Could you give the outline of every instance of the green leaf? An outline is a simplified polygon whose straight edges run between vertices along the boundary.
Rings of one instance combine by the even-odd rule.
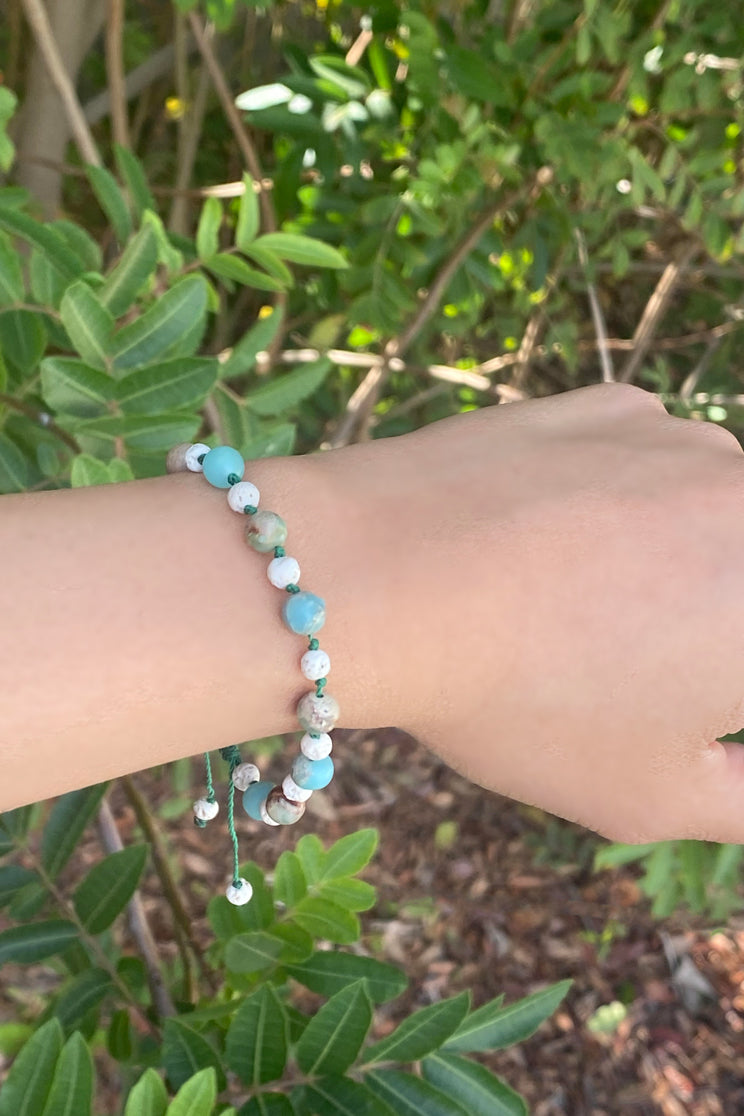
[[[282,950],[279,956],[279,963],[284,964],[298,964],[303,963],[311,957],[314,951],[314,943],[312,937],[303,929],[291,922],[280,922],[273,925],[268,932],[272,936],[277,938],[282,944]]]
[[[263,984],[247,998],[238,1010],[227,1033],[225,1052],[226,1065],[247,1085],[255,1087],[280,1078],[284,1071],[288,1052],[289,1038],[288,1020],[283,1006],[273,986],[269,984]]]
[[[347,268],[349,264],[343,255],[335,248],[317,239],[301,235],[277,232],[265,234],[256,241],[257,245],[270,250],[282,259],[299,264],[329,268]]]
[[[14,844],[21,844],[35,819],[35,814],[38,810],[38,806],[28,805],[0,814],[0,828],[12,838]]]
[[[217,254],[219,250],[219,233],[223,218],[223,206],[219,198],[211,196],[206,198],[202,208],[197,229],[196,240],[197,256],[202,260],[207,260]]]
[[[365,1039],[372,1021],[372,1005],[364,980],[359,980],[338,992],[312,1017],[295,1049],[295,1055],[302,1071],[310,1075],[343,1074],[354,1062]]]
[[[91,455],[86,453],[80,453],[73,458],[70,471],[71,488],[88,487],[94,487],[99,485],[112,483],[111,476],[107,465]]]
[[[230,903],[225,896],[216,896],[210,900],[207,910],[208,917],[213,931],[219,939],[226,940],[237,934],[247,931],[263,930],[272,925],[275,919],[275,912],[272,892],[266,883],[260,868],[251,861],[241,866],[241,875],[253,886],[253,895],[249,904],[237,907]]]
[[[33,244],[44,254],[64,279],[70,281],[77,277],[81,270],[81,262],[75,253],[70,248],[62,235],[56,229],[37,221],[13,208],[0,205],[0,228]]]
[[[177,282],[151,307],[139,318],[119,331],[115,336],[112,349],[115,372],[121,373],[161,361],[172,355],[172,351],[195,322],[202,323],[206,316],[207,295],[206,284],[200,275],[191,275]]]
[[[69,247],[79,258],[82,265],[78,270],[97,273],[101,271],[103,254],[101,248],[89,233],[77,223],[64,219],[57,219],[50,224],[52,228],[59,232]],[[97,274],[96,278],[101,279]]]
[[[58,308],[68,283],[53,266],[44,254],[38,248],[32,247],[29,266],[30,288],[33,299],[41,305]]]
[[[487,1004],[468,1015],[442,1047],[446,1051],[469,1052],[499,1049],[521,1042],[533,1035],[542,1022],[554,1012],[567,993],[573,981],[564,980],[504,1007],[497,1002]]]
[[[109,784],[104,783],[70,792],[57,799],[53,807],[43,833],[41,843],[41,859],[43,867],[51,877],[55,877],[67,863],[86,827],[97,811]]]
[[[130,846],[110,855],[93,867],[77,889],[73,897],[73,904],[80,920],[90,933],[97,934],[108,928],[129,902],[137,886],[147,858],[148,848],[144,844]]]
[[[162,1080],[153,1068],[148,1068],[132,1089],[128,1096],[124,1116],[165,1116],[168,1100],[166,1088]]]
[[[341,58],[335,55],[327,54],[311,55],[308,60],[312,69],[319,77],[324,78],[340,89],[349,97],[356,99],[364,98],[370,91],[370,82],[365,72],[360,68],[348,64]]]
[[[103,167],[97,167],[89,163],[85,168],[91,187],[104,213],[109,220],[119,242],[123,245],[132,233],[132,220],[126,200],[114,176]]]
[[[331,902],[318,898],[307,896],[295,907],[293,915],[294,921],[317,939],[324,939],[341,944],[348,944],[358,940],[361,932],[358,918],[354,913],[347,911]]]
[[[211,1116],[217,1093],[216,1073],[212,1066],[201,1071],[183,1085],[167,1110],[166,1116]]]
[[[7,1078],[0,1091],[0,1116],[38,1116],[42,1113],[51,1089],[55,1066],[63,1047],[62,1027],[57,1019],[50,1019],[32,1036],[15,1059]]]
[[[75,1033],[70,1038],[63,1049],[56,1066],[52,1087],[43,1116],[90,1116],[93,1094],[93,1061],[87,1045],[81,1034]]]
[[[225,953],[225,962],[229,970],[239,973],[256,973],[272,967],[276,964],[282,948],[282,943],[264,931],[256,931],[233,936],[228,942]]]
[[[226,1085],[224,1075],[217,1052],[203,1036],[177,1019],[168,1017],[165,1022],[162,1061],[168,1077],[174,1088],[178,1088],[190,1079],[196,1072],[212,1066],[217,1075],[219,1091]]]
[[[309,884],[317,883],[320,879],[326,859],[326,853],[322,843],[316,833],[309,833],[302,836],[296,846],[295,851],[301,862],[307,880]]]
[[[115,382],[105,373],[91,367],[83,361],[76,358],[53,356],[43,359],[40,366],[41,384],[41,393],[45,403],[55,412],[85,417],[90,417],[107,414],[107,404],[114,398]]]
[[[228,379],[243,375],[254,367],[257,354],[267,349],[279,330],[283,317],[282,310],[274,308],[271,313],[258,319],[248,332],[243,335],[233,348],[228,358],[220,367],[219,376],[221,380]]]
[[[60,919],[53,919],[11,928],[0,933],[0,965],[10,961],[25,963],[39,960],[63,951],[78,938],[78,930],[72,922]]]
[[[655,843],[633,845],[618,843],[611,843],[598,849],[594,856],[593,870],[597,871],[602,869],[620,866],[640,859],[652,852],[656,845]]]
[[[158,257],[158,245],[155,233],[151,225],[144,225],[128,243],[115,267],[111,270],[99,292],[99,297],[103,303],[115,317],[119,317],[127,311],[146,284],[157,267]]]
[[[0,232],[0,305],[6,305],[15,303],[24,299],[25,290],[19,255],[13,248],[8,236]]]
[[[5,360],[14,367],[21,376],[25,378],[36,371],[46,346],[47,336],[42,315],[33,311],[22,309],[0,312],[0,349]]]
[[[26,458],[12,441],[5,434],[0,432],[0,493],[23,492],[28,486],[30,482],[29,466]]]
[[[159,216],[154,210],[149,209],[144,212],[142,219],[142,226],[151,228],[155,235],[158,247],[158,260],[166,269],[170,277],[180,271],[184,263],[183,255],[172,243]]]
[[[25,923],[35,918],[47,903],[49,898],[48,891],[42,882],[34,882],[24,886],[13,898],[10,903],[8,909],[9,916],[17,922]]]
[[[375,854],[379,840],[379,832],[373,828],[366,828],[341,838],[327,852],[320,879],[329,880],[354,875],[363,869],[371,860]]]
[[[145,172],[142,163],[129,149],[115,143],[113,147],[118,173],[127,186],[137,219],[141,220],[146,209],[157,211],[157,206],[149,189]]]
[[[311,1085],[305,1085],[293,1090],[292,1100],[299,1113],[311,1113],[315,1116],[393,1116],[392,1110],[365,1086],[345,1077],[330,1076],[321,1079]]]
[[[320,896],[350,911],[365,911],[373,907],[377,899],[377,894],[375,888],[362,880],[341,878],[336,880],[324,881],[320,887]]]
[[[7,905],[18,891],[28,884],[39,880],[37,873],[18,865],[9,865],[0,867],[0,907]]]
[[[290,372],[279,373],[276,377],[245,395],[245,403],[250,409],[263,416],[280,414],[296,407],[316,391],[328,374],[332,366],[330,361],[326,356]]]
[[[273,456],[288,456],[293,453],[297,431],[296,425],[292,423],[280,423],[272,425],[269,429],[263,429],[254,437],[243,443],[243,454],[247,460]]]
[[[298,856],[290,851],[285,851],[280,856],[276,866],[274,881],[274,897],[290,909],[307,894],[307,882]]]
[[[256,263],[272,276],[281,282],[285,288],[292,288],[294,284],[294,277],[288,266],[273,252],[255,242],[244,246],[242,250],[252,261]]]
[[[240,1110],[238,1116],[296,1116],[295,1111],[288,1097],[279,1093],[262,1093],[257,1095],[245,1104]]]
[[[442,1046],[459,1026],[467,1013],[470,1001],[469,990],[459,995],[421,1009],[403,1021],[392,1034],[365,1051],[365,1062],[388,1060],[404,1063],[416,1061]]]
[[[132,1057],[133,1047],[133,1034],[131,1020],[127,1009],[117,1009],[112,1012],[106,1038],[106,1047],[111,1057],[120,1062],[126,1062]]]
[[[124,413],[153,415],[161,411],[182,409],[191,410],[201,406],[216,384],[218,375],[218,363],[216,358],[202,357],[184,357],[147,366],[125,375],[114,386],[114,395]]]
[[[484,1066],[458,1056],[436,1054],[423,1060],[422,1069],[424,1078],[447,1095],[456,1097],[470,1116],[528,1116],[528,1110],[522,1097]]]
[[[53,1013],[59,1020],[67,1035],[74,1029],[92,1008],[96,1007],[113,988],[111,977],[106,971],[99,968],[90,968],[77,975],[63,990],[56,999],[52,1009]]]
[[[454,1098],[443,1093],[421,1078],[413,1074],[395,1070],[377,1070],[366,1073],[364,1078],[366,1086],[387,1103],[396,1116],[463,1116],[469,1116],[468,1110],[460,1106]]]
[[[254,240],[259,230],[260,222],[259,204],[252,177],[247,173],[243,173],[244,192],[241,196],[235,238],[236,247],[242,251]]]
[[[107,355],[114,324],[114,320],[111,314],[85,282],[81,280],[69,286],[62,299],[60,309],[63,324],[75,347],[84,361],[94,368],[105,369],[107,365]]]
[[[204,261],[204,265],[207,269],[220,278],[231,281],[235,281],[246,286],[265,291],[284,291],[285,284],[272,276],[259,271],[251,267],[243,260],[237,256],[226,253],[219,253]]]
[[[397,997],[407,988],[408,980],[404,973],[395,967],[372,958],[333,950],[319,950],[308,961],[301,964],[288,966],[288,972],[293,978],[313,991],[326,996],[331,996],[350,983],[363,978],[373,1003],[384,1003]]]
[[[84,437],[88,435],[110,441],[112,454],[115,450],[114,442],[117,437],[124,437],[126,448],[151,454],[167,452],[172,445],[180,441],[193,441],[202,420],[200,416],[185,415],[181,413],[164,413],[154,416],[126,415],[113,415],[92,419],[75,419],[71,415],[64,425],[72,433]]]

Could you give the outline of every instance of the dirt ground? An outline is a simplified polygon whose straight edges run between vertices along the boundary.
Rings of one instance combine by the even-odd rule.
[[[386,1034],[413,1009],[470,988],[475,1008],[503,992],[507,1003],[569,976],[574,982],[562,1005],[531,1039],[511,1049],[475,1056],[523,1095],[532,1116],[744,1116],[744,903],[725,928],[711,926],[702,917],[681,913],[657,924],[637,883],[640,872],[635,865],[592,874],[590,857],[602,838],[477,787],[461,778],[404,733],[390,728],[376,733],[336,731],[337,776],[327,791],[314,796],[305,819],[296,827],[269,831],[242,817],[238,823],[242,856],[271,871],[282,848],[292,848],[303,831],[315,830],[326,844],[370,824],[380,829],[379,853],[362,875],[379,890],[377,907],[362,915],[363,945],[377,957],[400,965],[410,978],[407,993],[376,1011],[375,1037]],[[211,934],[204,913],[209,897],[223,888],[231,853],[224,822],[196,830],[188,812],[163,822],[183,870],[182,882],[197,936],[207,944]],[[172,957],[175,949],[157,878],[151,873],[143,888],[145,904],[163,956]],[[157,811],[173,794],[172,776],[159,770],[137,775],[137,784]],[[125,843],[138,837],[133,810],[118,785],[109,798]],[[627,1010],[614,1032],[598,1033],[590,1023],[598,1009],[619,1000]],[[5,966],[0,994],[2,1017],[18,1018],[18,997],[7,993],[14,985],[14,966]],[[702,975],[712,991],[686,1003],[690,976]],[[262,775],[279,778],[286,765],[286,753],[272,758]],[[16,982],[43,979],[44,965],[16,972]],[[193,760],[193,798],[200,792],[201,765]],[[79,857],[97,856],[94,837],[80,848]],[[216,786],[224,786],[226,767],[218,760]],[[674,980],[667,957],[670,948],[676,953]],[[295,985],[298,1007],[311,1007]]]

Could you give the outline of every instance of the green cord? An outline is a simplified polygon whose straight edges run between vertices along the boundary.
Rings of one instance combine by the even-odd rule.
[[[229,763],[229,783],[227,809],[228,819],[228,830],[233,846],[233,886],[239,889],[242,885],[239,874],[239,864],[238,841],[234,821],[234,796],[235,788],[232,778],[233,771],[241,762],[240,752],[235,745],[220,749],[220,756]]]

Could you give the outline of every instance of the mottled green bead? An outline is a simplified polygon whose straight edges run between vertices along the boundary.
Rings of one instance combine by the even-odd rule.
[[[252,548],[261,553],[268,553],[285,542],[287,535],[287,527],[285,521],[277,514],[268,510],[259,510],[250,520],[245,529],[246,540]]]
[[[274,787],[266,799],[266,812],[273,821],[281,825],[288,825],[293,824],[300,820],[305,812],[305,802],[293,802],[287,799],[280,787]]]
[[[340,714],[338,703],[332,696],[325,694],[321,696],[311,692],[304,695],[297,707],[297,717],[302,728],[309,732],[319,733],[327,732],[335,726]]]

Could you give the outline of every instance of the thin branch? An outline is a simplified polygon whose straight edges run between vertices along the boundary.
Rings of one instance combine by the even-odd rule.
[[[202,62],[199,73],[193,103],[189,103],[186,115],[179,123],[179,136],[175,187],[168,225],[169,230],[185,235],[187,231],[188,187],[197,155],[204,117],[206,111],[210,77],[206,65]],[[178,96],[188,101],[188,90],[179,86]],[[244,184],[240,181],[240,194],[244,193]]]
[[[209,71],[214,87],[248,170],[258,184],[262,184],[263,172],[252,140],[241,119],[212,45],[212,27],[204,29],[195,11],[188,15],[189,24],[200,52]],[[276,220],[271,199],[262,186],[259,196],[263,222],[266,232],[276,231]]]
[[[127,107],[126,83],[123,56],[123,44],[125,9],[125,0],[108,0],[108,17],[106,22],[105,41],[106,66],[110,99],[113,136],[114,142],[125,148],[130,149]]]
[[[29,24],[52,81],[61,99],[70,128],[83,161],[96,166],[102,166],[102,160],[84,115],[74,87],[61,56],[42,0],[21,0],[26,18]]]
[[[678,259],[668,264],[647,303],[633,337],[633,349],[619,376],[620,382],[631,382],[642,364],[650,347],[654,332],[661,322],[681,276],[699,249],[697,242],[691,242],[686,245]]]
[[[156,945],[148,924],[139,892],[135,891],[128,905],[128,918],[130,929],[146,967],[153,1002],[160,1017],[164,1018],[177,1014],[161,970]],[[124,848],[113,814],[105,796],[100,806],[98,816],[99,830],[105,850],[108,854],[120,851]]]
[[[136,818],[151,847],[153,863],[160,879],[163,892],[173,914],[174,928],[185,971],[190,975],[191,965],[188,949],[196,961],[202,977],[208,976],[202,949],[198,942],[192,937],[193,920],[183,903],[178,886],[171,871],[166,848],[162,836],[154,822],[147,802],[132,776],[125,776],[120,779],[120,783],[133,809]],[[195,999],[194,995],[188,995],[188,999]]]
[[[391,370],[391,359],[400,357],[409,347],[435,312],[454,274],[490,227],[495,219],[525,197],[535,198],[553,178],[552,168],[544,167],[538,170],[529,183],[488,206],[472,226],[461,238],[433,282],[422,304],[409,324],[398,337],[391,339],[384,348],[382,363],[372,367],[348,401],[345,414],[328,440],[323,443],[323,448],[337,448],[349,444],[357,428],[360,440],[369,436],[368,423],[381,390]]]
[[[352,66],[358,65],[373,37],[373,32],[364,28],[359,34],[347,52],[344,60],[347,65]]]
[[[615,380],[614,370],[611,356],[607,343],[607,330],[596,288],[590,277],[588,256],[585,238],[582,229],[575,228],[574,232],[577,242],[580,263],[585,272],[588,296],[596,335],[602,373],[603,382],[611,382]]]
[[[98,965],[105,970],[123,998],[137,1016],[148,1033],[161,1040],[162,1036],[159,1028],[151,1020],[142,1006],[122,978],[95,935],[90,934],[80,919],[73,903],[61,890],[47,872],[40,858],[26,845],[24,850],[30,862],[39,875],[44,885],[51,895],[64,915],[75,924],[80,939],[86,943],[96,958]]]

